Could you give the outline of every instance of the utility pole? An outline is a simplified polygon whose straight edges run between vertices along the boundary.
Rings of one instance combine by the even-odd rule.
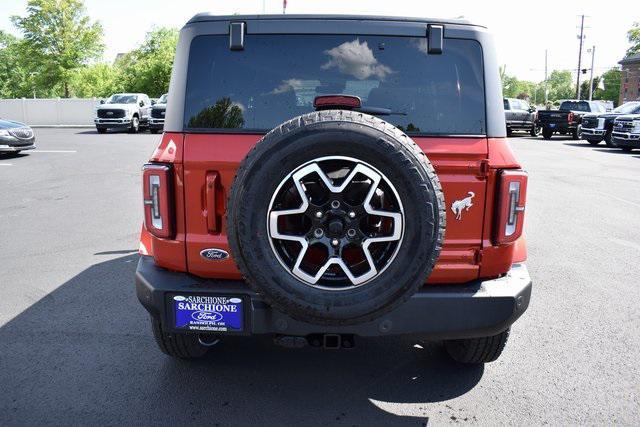
[[[545,98],[544,96],[545,102],[545,108],[548,102],[548,77],[547,73],[548,67],[548,51],[549,50],[545,49],[545,59],[544,80],[544,86]]]
[[[589,87],[589,101],[592,101],[593,89],[593,80],[594,62],[595,50],[595,46],[593,46],[591,50],[592,57],[591,64],[590,76]]]
[[[579,36],[580,41],[579,46],[579,54],[578,59],[577,76],[576,99],[580,100],[580,94],[581,90],[580,85],[581,61],[583,44],[584,30],[584,20],[585,16],[581,15],[580,35]]]

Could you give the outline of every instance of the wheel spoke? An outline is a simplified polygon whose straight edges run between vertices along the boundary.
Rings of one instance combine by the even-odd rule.
[[[376,275],[377,271],[371,260],[369,261],[370,270],[363,274],[358,276],[354,276],[348,267],[341,258],[335,257],[329,258],[323,266],[321,266],[315,276],[309,275],[300,268],[300,264],[305,255],[301,252],[292,271],[293,274],[306,281],[313,284],[317,283],[318,281],[332,265],[338,265],[353,284],[354,285],[358,285],[368,280]]]
[[[292,209],[277,211],[269,211],[269,232],[272,238],[275,238],[285,240],[296,241],[305,244],[307,243],[304,237],[279,233],[278,219],[283,216],[303,214],[306,211],[309,205],[309,200],[305,192],[299,178],[298,180],[294,174],[294,183],[297,190],[302,201],[302,203],[300,207]]]

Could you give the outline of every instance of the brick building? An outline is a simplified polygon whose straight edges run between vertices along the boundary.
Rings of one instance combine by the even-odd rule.
[[[625,102],[640,100],[640,54],[634,54],[618,62],[621,66],[621,80],[619,101],[619,105]]]

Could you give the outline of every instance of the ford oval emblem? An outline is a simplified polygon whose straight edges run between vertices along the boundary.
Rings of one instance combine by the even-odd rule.
[[[208,260],[217,261],[225,260],[225,259],[229,258],[229,253],[221,249],[213,248],[208,248],[210,249],[205,249],[200,252],[200,255],[204,258]]]
[[[223,319],[223,315],[217,312],[211,311],[195,311],[197,312],[193,312],[191,316],[193,320],[200,321],[205,321],[218,322]]]

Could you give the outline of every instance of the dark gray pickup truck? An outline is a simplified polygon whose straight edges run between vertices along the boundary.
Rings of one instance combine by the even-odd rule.
[[[575,139],[580,139],[582,118],[586,113],[606,113],[605,107],[599,102],[594,101],[572,100],[562,101],[559,110],[539,110],[537,116],[537,126],[542,129],[542,134],[544,139],[550,139],[554,133],[558,133],[562,135],[570,134]]]
[[[513,131],[528,131],[532,137],[537,136],[538,130],[536,126],[536,117],[535,108],[532,108],[527,101],[513,98],[506,98],[503,100],[504,104],[506,127],[507,135],[510,136]]]

